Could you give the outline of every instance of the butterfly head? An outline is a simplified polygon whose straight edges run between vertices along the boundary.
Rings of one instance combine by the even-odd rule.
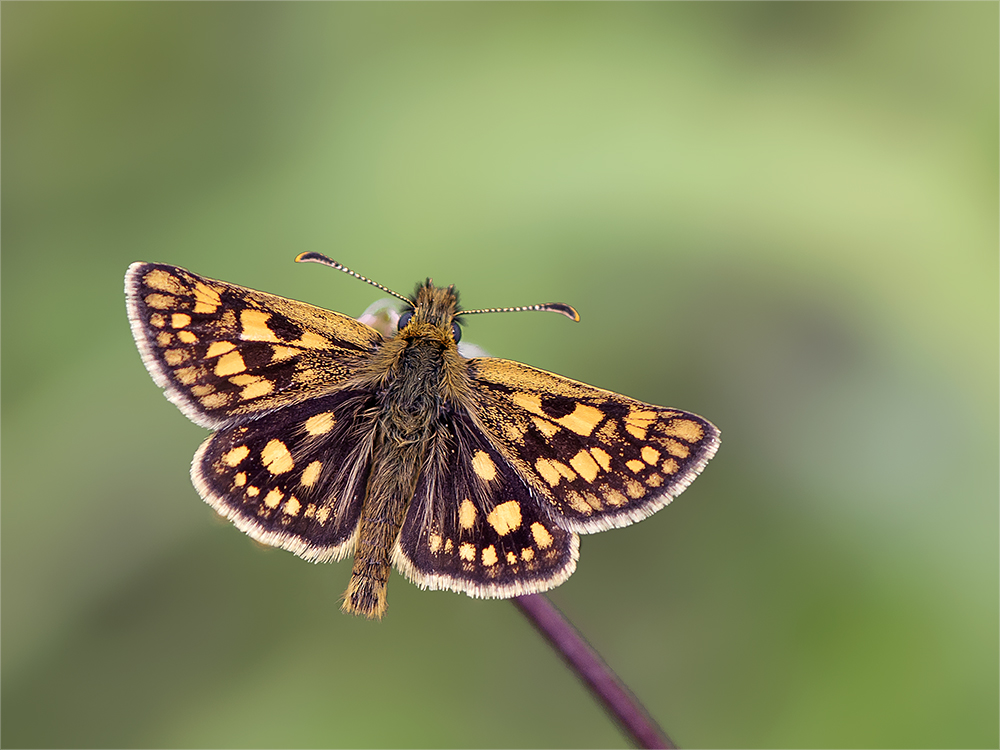
[[[457,344],[461,337],[461,330],[456,318],[459,314],[458,303],[458,294],[453,285],[446,287],[435,287],[431,279],[427,279],[425,283],[418,285],[410,301],[410,307],[402,312],[398,325],[399,333],[406,337],[428,337],[447,339],[449,336],[453,343]]]

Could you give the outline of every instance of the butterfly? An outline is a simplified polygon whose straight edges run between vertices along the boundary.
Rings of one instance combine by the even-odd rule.
[[[678,409],[655,406],[512,361],[489,357],[466,358],[458,351],[461,318],[476,313],[528,310],[552,311],[580,320],[572,306],[555,304],[462,311],[454,286],[438,287],[429,279],[406,298],[317,253],[302,253],[296,261],[320,263],[351,274],[406,302],[395,331],[385,334],[351,317],[305,303],[200,276],[171,264],[132,263],[125,278],[127,309],[133,335],[145,366],[169,400],[194,422],[214,431],[195,453],[190,477],[206,503],[254,539],[316,562],[353,557],[353,569],[341,609],[376,619],[385,614],[387,582],[392,566],[421,588],[451,590],[485,598],[507,598],[552,589],[573,574],[579,555],[579,535],[627,526],[663,508],[692,482],[719,447],[719,431],[708,420]]]

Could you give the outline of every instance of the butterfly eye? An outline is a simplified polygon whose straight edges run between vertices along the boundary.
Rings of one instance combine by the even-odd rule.
[[[399,319],[398,324],[398,330],[401,330],[405,328],[413,317],[413,311],[407,311],[402,314]]]
[[[461,339],[461,329],[457,322],[452,322],[451,327],[453,338],[456,345]]]

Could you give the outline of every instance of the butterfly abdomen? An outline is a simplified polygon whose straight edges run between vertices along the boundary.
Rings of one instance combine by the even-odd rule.
[[[424,453],[423,444],[419,441],[401,444],[380,430],[375,444],[370,475],[362,508],[351,580],[345,593],[342,610],[380,619],[386,610],[386,589],[391,567],[391,552],[402,526],[406,511],[413,495]]]

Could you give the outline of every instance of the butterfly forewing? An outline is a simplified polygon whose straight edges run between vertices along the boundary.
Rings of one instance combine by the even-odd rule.
[[[192,480],[204,499],[243,531],[265,544],[282,547],[310,560],[340,559],[352,550],[368,476],[374,421],[367,415],[370,404],[367,394],[343,390],[335,395],[317,398],[279,410],[245,424],[220,430],[204,441],[192,464]]]
[[[148,370],[173,402],[194,422],[214,429],[278,408],[323,395],[352,376],[384,339],[377,331],[344,315],[285,298],[202,277],[177,267],[159,264],[135,263],[130,267],[125,284],[128,309],[133,333]]]
[[[659,510],[691,483],[718,448],[718,430],[699,416],[675,409],[654,406],[511,361],[485,358],[470,361],[479,418],[521,476],[554,510],[559,525],[582,534],[628,525]]]
[[[411,581],[424,588],[454,590],[481,597],[508,597],[551,589],[571,575],[577,563],[579,537],[556,524],[544,501],[525,482],[469,418],[458,413],[449,428],[437,433],[398,539],[394,563]]]

